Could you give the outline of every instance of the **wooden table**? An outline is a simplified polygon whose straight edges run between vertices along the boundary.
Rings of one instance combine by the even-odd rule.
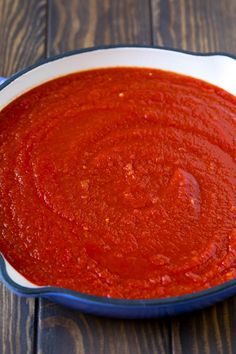
[[[236,55],[236,0],[28,0],[0,0],[0,74],[7,76],[43,58],[72,49],[104,44],[128,43],[151,44],[204,52],[213,51],[230,52]],[[186,353],[184,354],[236,353],[236,297],[216,306],[184,316],[166,319],[152,320],[117,320],[100,318],[63,308],[45,300],[23,299],[15,296],[0,284],[0,353],[5,354],[101,354]]]

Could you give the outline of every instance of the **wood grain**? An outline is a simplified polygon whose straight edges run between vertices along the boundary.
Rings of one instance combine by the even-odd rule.
[[[236,307],[236,299],[235,297],[217,305],[185,316],[181,316],[172,320],[172,345],[174,353],[199,354],[208,354],[212,353],[223,354],[232,354],[236,353],[236,339],[235,335],[236,327],[236,319],[235,315]]]
[[[0,75],[7,76],[28,65],[32,64],[40,58],[44,56],[45,51],[46,5],[46,0],[0,0]],[[35,301],[18,297],[9,292],[4,286],[0,284],[0,354],[30,354],[34,352],[35,339],[34,335],[35,317]]]
[[[48,54],[56,54],[64,51],[76,49],[83,47],[88,47],[96,45],[128,43],[151,44],[151,28],[149,0],[116,0],[112,1],[108,0],[49,0],[49,19],[50,25],[48,29]]]
[[[60,307],[45,300],[41,302],[40,311],[39,344],[39,354],[63,354],[67,353],[74,354],[101,354],[123,354],[162,353],[169,353],[169,337],[166,329],[168,325],[167,321],[149,320],[122,320],[102,318],[84,314]]]
[[[11,293],[2,285],[0,285],[0,354],[30,354],[33,352],[34,342],[34,331],[35,309],[35,305],[34,300],[24,299],[16,296]]]
[[[0,70],[2,76],[7,76],[33,63],[34,63],[45,55],[45,42],[46,20],[46,0],[33,0],[29,1],[25,0],[0,0]]]
[[[177,0],[151,0],[152,6],[153,40],[156,45],[185,49],[191,51],[198,51],[202,52],[215,51],[228,52],[236,54],[236,21],[235,17],[236,11],[236,0]]]

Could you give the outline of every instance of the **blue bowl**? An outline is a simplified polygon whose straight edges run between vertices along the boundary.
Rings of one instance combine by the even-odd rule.
[[[164,48],[137,46],[113,46],[85,49],[71,52],[54,57],[32,66],[14,75],[3,83],[4,79],[0,77],[0,108],[4,107],[22,93],[42,83],[57,77],[82,70],[105,67],[124,66],[137,66],[168,70],[198,78],[218,86],[236,96],[236,62],[235,57],[223,53],[197,54]],[[105,316],[124,318],[145,318],[169,316],[191,311],[216,303],[236,294],[236,280],[229,281],[218,286],[202,291],[181,296],[159,299],[141,300],[127,300],[93,296],[62,288],[49,286],[41,287],[31,283],[15,270],[4,257],[0,254],[0,273],[3,283],[16,294],[27,297],[43,297],[69,307],[89,313]]]

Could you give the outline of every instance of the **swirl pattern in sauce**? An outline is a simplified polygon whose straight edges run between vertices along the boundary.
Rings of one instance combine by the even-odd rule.
[[[236,98],[211,85],[192,78],[157,70],[128,68],[113,68],[78,73],[51,81],[21,96],[0,112],[0,214],[1,226],[0,249],[15,268],[32,281],[40,285],[54,285],[74,289],[82,292],[116,298],[150,298],[174,296],[201,290],[236,277]]]

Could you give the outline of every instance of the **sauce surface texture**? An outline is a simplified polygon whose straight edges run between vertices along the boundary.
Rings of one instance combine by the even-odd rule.
[[[236,98],[220,89],[204,82],[172,73],[150,69],[132,68],[113,68],[83,72],[54,80],[32,90],[17,99],[0,112],[0,249],[12,265],[35,284],[60,286],[86,293],[117,298],[155,298],[179,295],[202,290],[236,277]]]

